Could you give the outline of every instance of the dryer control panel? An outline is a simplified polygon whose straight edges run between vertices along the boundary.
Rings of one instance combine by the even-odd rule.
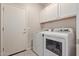
[[[52,31],[57,32],[73,32],[72,28],[56,28]]]

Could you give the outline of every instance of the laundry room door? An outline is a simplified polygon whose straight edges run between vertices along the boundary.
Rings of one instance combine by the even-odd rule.
[[[6,5],[4,6],[3,17],[4,30],[3,37],[3,51],[4,49],[3,54],[7,56],[8,55],[10,55],[20,51],[25,50],[26,46],[25,48],[26,44],[25,46],[26,39],[25,41],[26,34],[26,30],[25,21],[25,9],[19,8],[20,7],[15,7],[10,5]]]

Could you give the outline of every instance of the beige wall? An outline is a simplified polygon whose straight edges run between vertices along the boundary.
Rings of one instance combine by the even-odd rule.
[[[65,18],[58,20],[45,23],[43,23],[41,24],[42,30],[49,29],[51,29],[63,27],[69,28],[73,28],[74,31],[76,31],[76,17],[68,17],[70,18]]]
[[[34,3],[30,4],[32,3],[26,5],[26,21],[28,18],[28,23],[27,21],[28,25],[28,28],[29,26],[28,31],[28,48],[30,49],[32,45],[31,43],[33,39],[33,33],[38,32],[41,30],[40,23],[40,19],[39,21],[40,17],[40,12],[42,8],[39,4],[32,4]]]

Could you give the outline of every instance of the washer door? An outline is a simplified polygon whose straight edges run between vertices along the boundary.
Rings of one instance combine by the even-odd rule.
[[[53,56],[57,56],[55,55],[60,56],[62,56],[66,54],[65,49],[66,45],[65,47],[65,40],[61,38],[61,39],[56,37],[52,37],[46,36],[44,38],[44,55]]]

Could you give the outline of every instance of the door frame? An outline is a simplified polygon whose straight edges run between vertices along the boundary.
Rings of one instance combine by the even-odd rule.
[[[1,5],[1,56],[3,56],[3,11],[4,7],[2,3]]]

